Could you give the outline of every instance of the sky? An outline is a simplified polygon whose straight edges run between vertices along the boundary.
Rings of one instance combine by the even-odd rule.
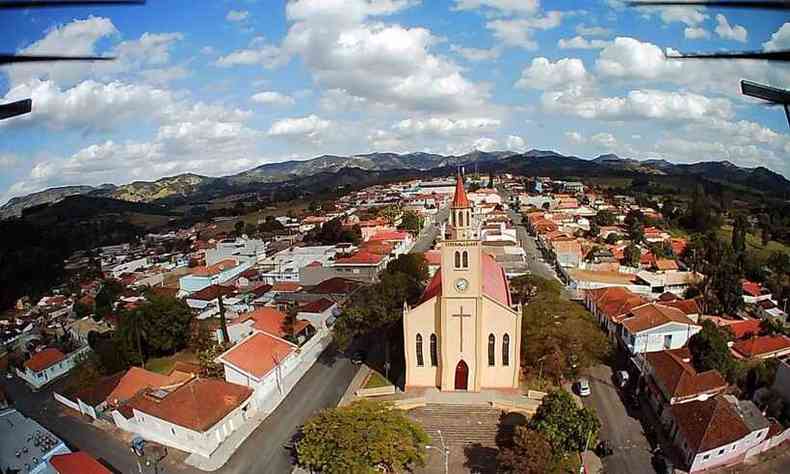
[[[0,202],[54,186],[120,184],[189,172],[212,176],[232,174],[266,163],[331,154],[423,151],[457,155],[472,151],[548,149],[589,159],[607,152],[634,159],[662,159],[682,163],[723,159],[745,167],[763,166],[790,177],[790,132],[782,109],[739,95],[739,80],[748,79],[780,87],[790,87],[790,66],[760,61],[681,61],[665,59],[665,52],[790,49],[790,16],[777,12],[704,9],[696,7],[626,8],[621,1],[501,0],[224,0],[211,1],[149,0],[145,6],[44,9],[0,12],[0,50],[23,53],[115,56],[112,62],[19,65],[0,67],[0,103],[32,97],[32,114],[0,122]]]

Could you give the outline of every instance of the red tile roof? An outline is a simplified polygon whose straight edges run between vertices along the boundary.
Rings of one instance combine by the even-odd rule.
[[[192,294],[188,296],[188,299],[200,300],[205,301],[209,301],[216,300],[220,295],[226,296],[234,293],[234,289],[227,287],[219,285],[211,285],[207,287]]]
[[[589,290],[588,292],[595,303],[597,310],[606,317],[615,322],[620,320],[622,316],[626,315],[633,309],[639,306],[646,304],[647,300],[625,288],[621,287],[609,287],[599,289]]]
[[[763,293],[763,289],[759,283],[754,282],[746,280],[742,280],[742,288],[744,293],[750,296],[755,297],[761,296]]]
[[[311,289],[310,292],[316,294],[348,294],[354,291],[362,285],[360,282],[340,277],[334,277],[320,283]]]
[[[627,318],[622,321],[622,325],[632,334],[658,327],[671,322],[692,325],[696,324],[687,317],[685,313],[676,308],[659,304],[651,303],[633,309]]]
[[[759,335],[761,327],[761,321],[756,319],[751,319],[749,320],[737,321],[727,325],[733,333],[735,339],[742,339],[753,336]]]
[[[648,353],[646,357],[654,372],[654,376],[667,391],[670,398],[683,398],[705,393],[718,393],[727,389],[727,383],[717,370],[711,370],[698,373],[691,364],[692,355],[686,347],[680,349],[660,351]]]
[[[370,237],[369,241],[403,241],[409,239],[409,233],[404,231],[382,231],[377,233]]]
[[[210,266],[192,268],[191,274],[197,276],[212,276],[220,273],[223,271],[234,268],[239,265],[233,260],[231,259],[227,259]]]
[[[228,363],[260,379],[268,373],[290,354],[296,350],[296,346],[282,339],[263,332],[258,332],[245,339],[217,359]]]
[[[24,364],[24,366],[34,372],[40,372],[64,360],[66,356],[59,350],[55,348],[47,348],[35,354],[28,360]]]
[[[314,313],[322,313],[330,308],[335,305],[335,302],[326,298],[321,298],[306,304],[299,308],[299,312]]]
[[[49,462],[53,469],[59,474],[111,474],[111,471],[105,467],[87,453],[81,451],[67,454],[58,454],[51,457]]]
[[[241,316],[241,322],[254,321],[253,328],[263,331],[281,338],[287,336],[283,328],[285,323],[286,315],[275,308],[269,307],[263,307]],[[293,335],[299,334],[310,324],[308,321],[296,320],[294,324]]]
[[[441,252],[437,250],[430,250],[424,253],[424,257],[428,265],[437,265],[435,266],[441,265]]]
[[[377,265],[383,260],[383,255],[378,255],[365,250],[361,250],[349,257],[344,257],[336,259],[335,264],[338,265]]]
[[[664,301],[661,302],[662,305],[672,307],[678,309],[688,315],[700,314],[701,311],[697,302],[695,299],[682,299],[684,300]]]
[[[464,186],[463,178],[459,172],[457,176],[455,190],[451,208],[466,208],[470,207],[468,197],[466,192]]]
[[[205,432],[250,398],[253,392],[249,387],[230,383],[217,379],[208,379],[196,378],[174,390],[161,399],[157,399],[150,395],[150,391],[139,393],[127,403],[127,407],[183,427],[199,432]]]
[[[418,303],[419,304],[429,300],[434,297],[441,294],[442,288],[442,282],[441,269],[439,269],[434,275],[424,290]]]
[[[140,392],[146,389],[153,389],[173,386],[186,381],[189,378],[179,374],[172,374],[168,376],[148,371],[138,367],[131,367],[127,371],[120,379],[115,387],[107,397],[107,401],[112,405],[117,405],[130,399]]]
[[[750,431],[733,406],[722,395],[705,401],[697,401],[673,405],[671,407],[672,414],[679,429],[692,451],[696,453],[708,451],[737,441],[748,435]]]
[[[295,292],[299,291],[302,287],[299,283],[295,282],[283,281],[275,282],[270,291],[281,292]]]
[[[772,336],[760,336],[736,342],[732,347],[734,351],[746,358],[770,355],[774,353],[790,351],[790,337],[782,335],[774,335]]]

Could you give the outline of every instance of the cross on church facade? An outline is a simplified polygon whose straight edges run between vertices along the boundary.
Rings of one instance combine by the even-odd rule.
[[[459,318],[460,326],[460,351],[463,352],[463,339],[464,341],[463,332],[463,320],[466,318],[470,318],[472,314],[464,314],[463,306],[460,306],[460,310],[458,314],[453,314],[452,317]]]

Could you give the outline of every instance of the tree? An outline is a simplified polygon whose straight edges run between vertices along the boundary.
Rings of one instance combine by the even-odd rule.
[[[734,221],[731,244],[734,251],[738,254],[742,254],[746,249],[746,236],[748,225],[747,219],[742,215],[738,215]]]
[[[291,304],[285,313],[285,317],[283,320],[281,330],[285,334],[284,339],[288,340],[288,341],[296,344],[297,340],[294,334],[295,331],[296,317],[298,310],[297,304]]]
[[[600,234],[600,227],[595,221],[591,221],[589,227],[589,231],[588,233],[589,237],[593,238],[597,238]]]
[[[216,358],[230,348],[232,344],[226,343],[215,343],[197,352],[198,362],[202,369],[202,375],[211,378],[224,378],[224,365],[216,361]]]
[[[608,234],[605,240],[606,244],[614,245],[618,243],[623,237],[620,235],[616,233],[613,232]]]
[[[609,211],[604,209],[599,211],[594,218],[596,223],[600,226],[610,226],[616,224],[616,219],[613,213]]]
[[[740,369],[737,362],[732,355],[727,343],[733,338],[728,329],[721,328],[708,319],[701,323],[703,328],[689,339],[689,349],[692,355],[694,367],[699,371],[716,370],[732,384],[738,379]]]
[[[147,347],[154,355],[169,355],[185,347],[188,341],[190,324],[193,316],[189,307],[183,302],[173,297],[161,296],[150,293],[146,297],[150,300],[138,308],[137,312],[140,317],[142,333]]]
[[[399,272],[411,276],[417,282],[422,283],[428,280],[429,276],[428,266],[423,253],[401,254],[398,258],[388,263],[385,271],[390,274],[398,273]]]
[[[254,224],[250,223],[246,223],[244,229],[244,235],[245,233],[248,237],[252,237],[256,232],[257,228]]]
[[[571,395],[566,390],[554,390],[544,397],[534,416],[530,422],[530,427],[543,434],[556,452],[567,453],[584,451],[586,447],[595,445],[600,426],[600,422],[593,411],[586,407],[578,408]]]
[[[85,304],[78,300],[74,305],[73,309],[75,314],[77,318],[82,318],[87,316],[91,314],[93,309],[89,306]]]
[[[493,189],[494,187],[494,174],[493,170],[489,172],[489,178],[487,187],[490,189]]]
[[[624,250],[624,262],[626,266],[633,267],[635,268],[639,266],[641,258],[641,251],[638,245],[632,242]]]
[[[102,319],[112,314],[114,303],[122,293],[124,288],[122,284],[116,280],[112,279],[109,279],[102,282],[102,286],[95,298],[95,318],[98,320]]]
[[[241,236],[244,230],[245,222],[240,220],[241,221],[237,221],[234,225],[235,235],[237,236]],[[238,203],[236,204],[240,204],[242,203]]]
[[[300,465],[308,469],[330,474],[392,472],[410,471],[425,464],[426,454],[425,445],[429,443],[429,437],[419,425],[408,418],[403,411],[394,409],[386,403],[366,400],[361,400],[347,406],[323,410],[306,422],[302,430],[302,436],[296,447],[297,458]]]
[[[644,223],[645,217],[641,211],[637,210],[630,210],[625,219],[625,223],[628,229],[629,239],[633,242],[638,244],[644,240]]]
[[[408,211],[404,211],[401,222],[400,228],[408,231],[413,234],[418,234],[422,228],[423,218],[415,212],[410,210],[406,210]]]
[[[552,446],[541,433],[526,426],[516,426],[511,446],[501,447],[497,459],[500,472],[516,474],[541,474],[552,471],[556,462],[552,452]]]

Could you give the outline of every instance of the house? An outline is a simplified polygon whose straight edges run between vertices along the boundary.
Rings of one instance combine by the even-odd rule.
[[[745,303],[750,304],[755,304],[762,301],[771,300],[772,296],[771,292],[758,283],[747,280],[743,280],[741,284],[742,288],[742,297]]]
[[[382,231],[371,236],[368,242],[385,242],[390,244],[394,247],[393,249],[395,257],[409,252],[414,244],[414,240],[411,234],[405,231]]]
[[[33,354],[31,358],[24,362],[24,370],[16,369],[17,375],[30,385],[34,389],[36,390],[69,372],[78,362],[81,356],[91,350],[88,346],[84,346],[71,353],[65,354],[56,348],[47,348]]]
[[[49,460],[56,455],[70,453],[69,448],[56,436],[34,420],[26,417],[14,409],[0,411],[0,472],[4,473],[37,474],[51,474]]]
[[[697,401],[704,401],[725,391],[729,387],[727,383],[718,371],[712,370],[697,372],[692,363],[692,357],[690,351],[686,347],[678,349],[668,350],[647,353],[643,357],[648,389],[648,399],[651,405],[664,423],[668,423],[668,412],[664,409],[672,405]]]
[[[378,275],[384,268],[388,260],[387,256],[375,253],[369,250],[361,250],[350,256],[337,258],[332,266],[338,276],[367,283],[372,283],[378,280]]]
[[[239,238],[234,239],[227,239],[218,241],[214,248],[206,249],[205,254],[206,264],[210,266],[229,259],[239,262],[248,262],[257,263],[265,257],[266,250],[267,246],[265,242],[259,239]]]
[[[112,408],[116,408],[122,405],[137,394],[146,390],[164,388],[171,388],[183,383],[192,377],[178,372],[174,372],[169,375],[165,375],[148,371],[142,368],[132,366],[120,378],[115,386],[105,398],[108,407]]]
[[[240,315],[237,321],[227,326],[230,342],[235,343],[257,331],[262,331],[280,338],[291,337],[294,341],[305,342],[315,331],[309,321],[301,320],[297,318],[293,325],[293,329],[291,334],[286,334],[285,327],[287,317],[284,313],[273,307],[261,307],[251,312]],[[216,333],[217,341],[222,339],[221,330],[217,328]]]
[[[103,334],[112,330],[111,324],[104,320],[96,321],[91,317],[87,316],[67,324],[66,329],[67,333],[80,345],[88,345],[88,337],[91,332],[95,332],[99,334]]]
[[[768,434],[769,423],[752,402],[735,400],[732,396],[719,395],[707,400],[676,404],[671,406],[670,438],[683,455],[689,472],[693,472],[741,462],[751,448],[761,443]]]
[[[777,392],[786,403],[790,403],[790,359],[784,358],[785,359],[780,359],[777,367],[775,379],[771,389]]]
[[[226,259],[212,265],[193,268],[189,274],[184,276],[179,279],[179,287],[182,294],[190,294],[201,290],[212,285],[221,285],[230,281],[236,278],[242,273],[253,266],[254,261],[248,261],[239,263],[232,259]]]
[[[633,309],[648,303],[645,298],[625,288],[619,287],[608,287],[584,291],[584,301],[587,308],[598,320],[601,327],[605,329],[612,339],[619,335],[619,326],[622,319]]]
[[[787,314],[771,299],[763,299],[765,300],[758,301],[755,305],[758,315],[762,318],[770,318],[778,320],[782,322],[786,322],[787,318]]]
[[[564,267],[578,267],[582,259],[582,252],[580,243],[576,240],[558,240],[551,243],[556,260],[557,265]]]
[[[335,320],[341,311],[339,305],[335,302],[327,298],[322,298],[316,300],[299,307],[297,314],[297,318],[302,320],[309,321],[312,326],[318,330],[328,328],[334,325]]]
[[[139,392],[112,413],[115,423],[121,428],[149,440],[185,451],[207,457],[211,455],[227,437],[244,424],[255,413],[256,408],[252,401],[252,390],[244,386],[215,379],[203,378],[194,378],[173,388],[147,389]]]
[[[735,342],[731,348],[732,353],[738,358],[743,359],[765,359],[781,357],[790,354],[790,337],[783,335],[767,335],[763,336],[756,336]]]
[[[53,398],[62,404],[86,416],[96,419],[103,413],[108,406],[107,401],[111,394],[117,387],[124,375],[124,371],[119,373],[101,378],[94,383],[89,385],[66,390],[59,392],[53,392]]]
[[[633,354],[658,351],[683,347],[693,335],[701,330],[701,326],[698,325],[679,309],[655,303],[650,303],[633,309],[621,322],[622,327],[621,340],[624,346]]]
[[[53,455],[49,460],[49,465],[56,474],[112,474],[112,472],[94,458],[83,451],[79,452]]]

